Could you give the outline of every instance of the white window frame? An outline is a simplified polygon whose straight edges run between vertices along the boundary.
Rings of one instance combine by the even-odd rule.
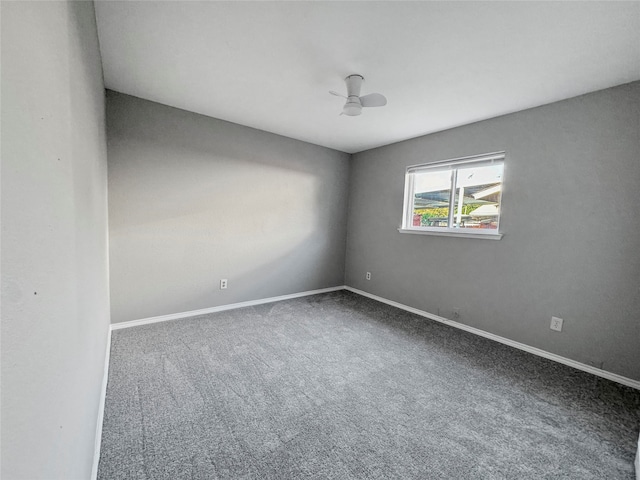
[[[451,181],[451,192],[449,200],[449,217],[448,225],[454,225],[455,213],[454,209],[456,192],[457,171],[459,167],[493,165],[502,164],[503,168],[502,185],[504,181],[504,169],[505,151],[458,158],[410,166],[406,168],[402,227],[397,230],[402,233],[407,233],[428,235],[451,236],[469,238],[478,238],[500,240],[503,235],[500,231],[500,216],[498,216],[498,229],[483,229],[450,227],[431,227],[413,226],[414,196],[415,198],[414,183],[415,174],[422,172],[433,172],[445,170],[453,170]],[[502,190],[500,196],[500,207],[501,205]]]

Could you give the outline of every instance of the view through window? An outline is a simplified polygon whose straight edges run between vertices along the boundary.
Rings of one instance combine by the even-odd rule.
[[[485,234],[497,234],[499,226],[504,160],[504,152],[409,167],[406,176],[404,229],[432,231],[446,231]]]

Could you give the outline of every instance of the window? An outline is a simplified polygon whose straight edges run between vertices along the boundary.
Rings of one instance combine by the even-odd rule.
[[[408,167],[406,173],[404,215],[401,232],[469,236],[500,239],[499,229],[504,160],[504,152],[488,154],[443,161]]]

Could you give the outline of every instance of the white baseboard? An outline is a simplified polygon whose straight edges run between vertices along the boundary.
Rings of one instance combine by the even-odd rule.
[[[114,330],[161,322],[190,317],[229,310],[269,303],[317,294],[326,293],[345,289],[344,285],[332,287],[278,296],[224,305],[202,309],[159,316],[117,323],[111,324],[111,329]]]
[[[636,480],[640,480],[640,436],[639,436],[637,445],[637,449],[634,464],[636,476]]]
[[[634,464],[636,476],[636,480],[640,480],[640,436],[639,436],[637,445],[637,449]]]
[[[97,421],[95,441],[93,462],[91,476],[91,480],[96,480],[97,478],[98,468],[100,455],[102,432],[103,423],[107,388],[110,358],[111,342],[111,326],[109,326],[107,340],[103,378],[100,395],[98,415]]]
[[[570,359],[562,356],[503,337],[433,314],[360,290],[345,285],[346,290],[401,309],[416,314],[451,326],[498,342],[554,361],[624,385],[640,390],[640,381],[635,380],[585,364]]]
[[[341,290],[346,290],[404,310],[501,343],[557,362],[630,387],[640,390],[640,381],[635,380],[610,372],[534,347],[503,337],[412,307],[357,289],[347,286],[338,286],[327,288],[230,304],[190,311],[147,318],[112,324],[110,329],[114,330],[184,318],[205,314],[218,312],[290,299]]]

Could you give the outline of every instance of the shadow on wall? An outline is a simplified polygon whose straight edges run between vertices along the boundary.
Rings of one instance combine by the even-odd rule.
[[[200,281],[195,278],[193,283],[175,282],[171,279],[185,274],[191,276],[193,271],[174,272],[176,264],[168,264],[156,281],[156,287],[148,290],[143,282],[135,296],[144,300],[140,302],[129,302],[113,314],[114,322],[140,319],[160,315],[186,312],[220,305],[224,305],[317,289],[319,283],[325,287],[340,285],[341,281],[331,285],[324,283],[325,271],[316,267],[315,263],[325,248],[310,236],[289,249],[279,257],[269,257],[269,261],[262,261],[243,271],[217,275],[213,273],[205,277],[199,275]],[[220,291],[219,284],[220,278],[228,278],[228,289]],[[120,297],[126,297],[134,292],[122,292]],[[297,272],[292,276],[292,269]]]
[[[349,156],[335,151],[131,97],[109,92],[109,194],[112,314],[113,321],[124,321],[343,284]],[[219,278],[229,278],[229,289],[220,292]]]

